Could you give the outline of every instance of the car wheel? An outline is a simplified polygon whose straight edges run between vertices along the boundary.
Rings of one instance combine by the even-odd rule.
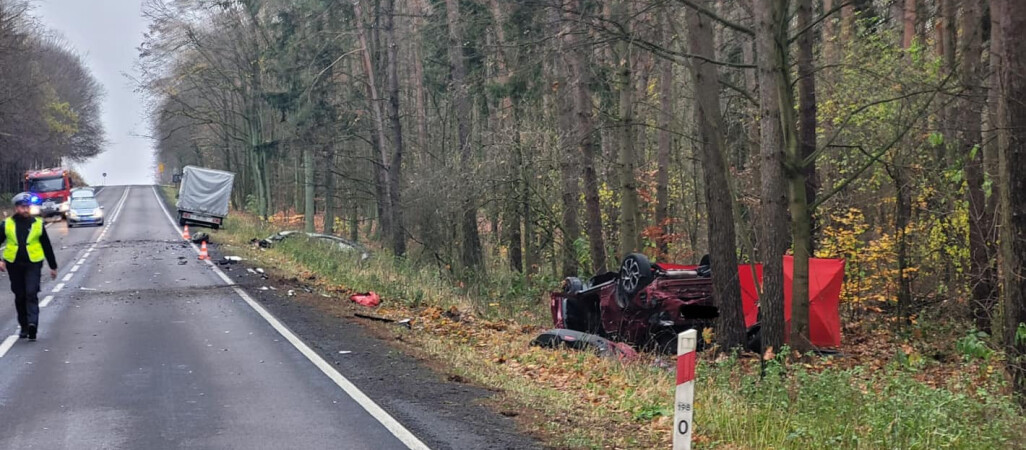
[[[103,227],[104,225],[104,221],[100,221],[98,225],[99,227]]]
[[[70,222],[68,222],[67,225],[68,228],[74,228],[74,224]]]
[[[622,308],[626,308],[632,298],[654,280],[651,263],[645,255],[637,253],[626,255],[622,263],[618,274],[617,287],[617,294],[616,298],[618,305]]]
[[[583,281],[579,278],[575,277],[565,277],[562,283],[562,292],[565,294],[575,294],[580,292],[584,290],[584,285]]]

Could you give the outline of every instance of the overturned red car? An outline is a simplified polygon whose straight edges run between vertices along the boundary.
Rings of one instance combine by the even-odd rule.
[[[677,334],[688,329],[704,330],[713,326],[719,313],[712,291],[711,271],[706,256],[699,265],[653,264],[643,254],[631,254],[624,258],[618,272],[609,272],[592,277],[588,282],[572,277],[564,279],[562,292],[552,292],[550,306],[555,327],[594,334],[610,339],[629,343],[639,348],[675,352]],[[840,347],[840,325],[838,304],[844,270],[843,259],[810,259],[810,338],[814,346],[822,348]],[[759,350],[761,334],[758,319],[758,292],[756,288],[762,282],[762,267],[758,264],[745,264],[738,268],[748,340],[746,347],[754,351]],[[784,259],[785,291],[785,320],[790,324],[791,287],[793,260],[788,256]]]

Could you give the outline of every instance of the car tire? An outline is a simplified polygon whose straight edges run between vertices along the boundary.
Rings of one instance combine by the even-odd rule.
[[[103,227],[105,222],[104,221],[100,221],[98,224],[99,227]]]
[[[562,288],[562,292],[569,295],[576,294],[584,290],[584,282],[580,278],[576,277],[567,277],[563,279]]]
[[[67,225],[68,228],[71,229],[69,228],[74,228],[74,224],[70,222],[68,222]]]
[[[627,308],[632,298],[654,280],[651,262],[645,255],[638,253],[634,253],[626,256],[621,263],[617,281],[617,293],[616,298],[618,305],[622,308]]]

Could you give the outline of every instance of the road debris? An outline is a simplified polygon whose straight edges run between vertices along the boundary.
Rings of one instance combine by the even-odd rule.
[[[295,295],[295,290],[290,289],[287,291],[287,295],[290,296],[290,297]]]
[[[601,356],[616,358],[622,360],[632,360],[638,357],[637,352],[629,345],[608,340],[596,335],[567,329],[551,329],[542,333],[532,341],[530,345],[546,348],[569,348],[577,350],[591,350]]]
[[[374,307],[380,305],[380,298],[376,292],[370,292],[354,294],[350,296],[350,300],[364,306],[370,307]]]
[[[361,261],[368,259],[371,255],[368,249],[359,243],[335,236],[317,233],[309,233],[297,231],[282,231],[263,239],[251,239],[250,243],[265,249],[273,247],[274,244],[292,236],[297,236],[304,235],[312,239],[316,239],[333,242],[338,250],[348,252],[358,252]]]
[[[355,313],[354,316],[360,318],[377,321],[381,322],[392,323],[396,322],[395,319],[388,318],[384,317],[361,313]]]
[[[203,242],[210,243],[210,237],[207,233],[203,232],[198,232],[191,236],[191,242],[198,244]]]
[[[223,257],[223,260],[232,263],[239,262],[243,261],[243,258],[238,256],[227,256],[227,255]]]

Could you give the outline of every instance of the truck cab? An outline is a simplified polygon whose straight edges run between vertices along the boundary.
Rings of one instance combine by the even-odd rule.
[[[58,215],[65,217],[70,208],[70,192],[73,186],[69,171],[61,168],[26,171],[23,189],[39,199],[39,215],[46,217]]]

